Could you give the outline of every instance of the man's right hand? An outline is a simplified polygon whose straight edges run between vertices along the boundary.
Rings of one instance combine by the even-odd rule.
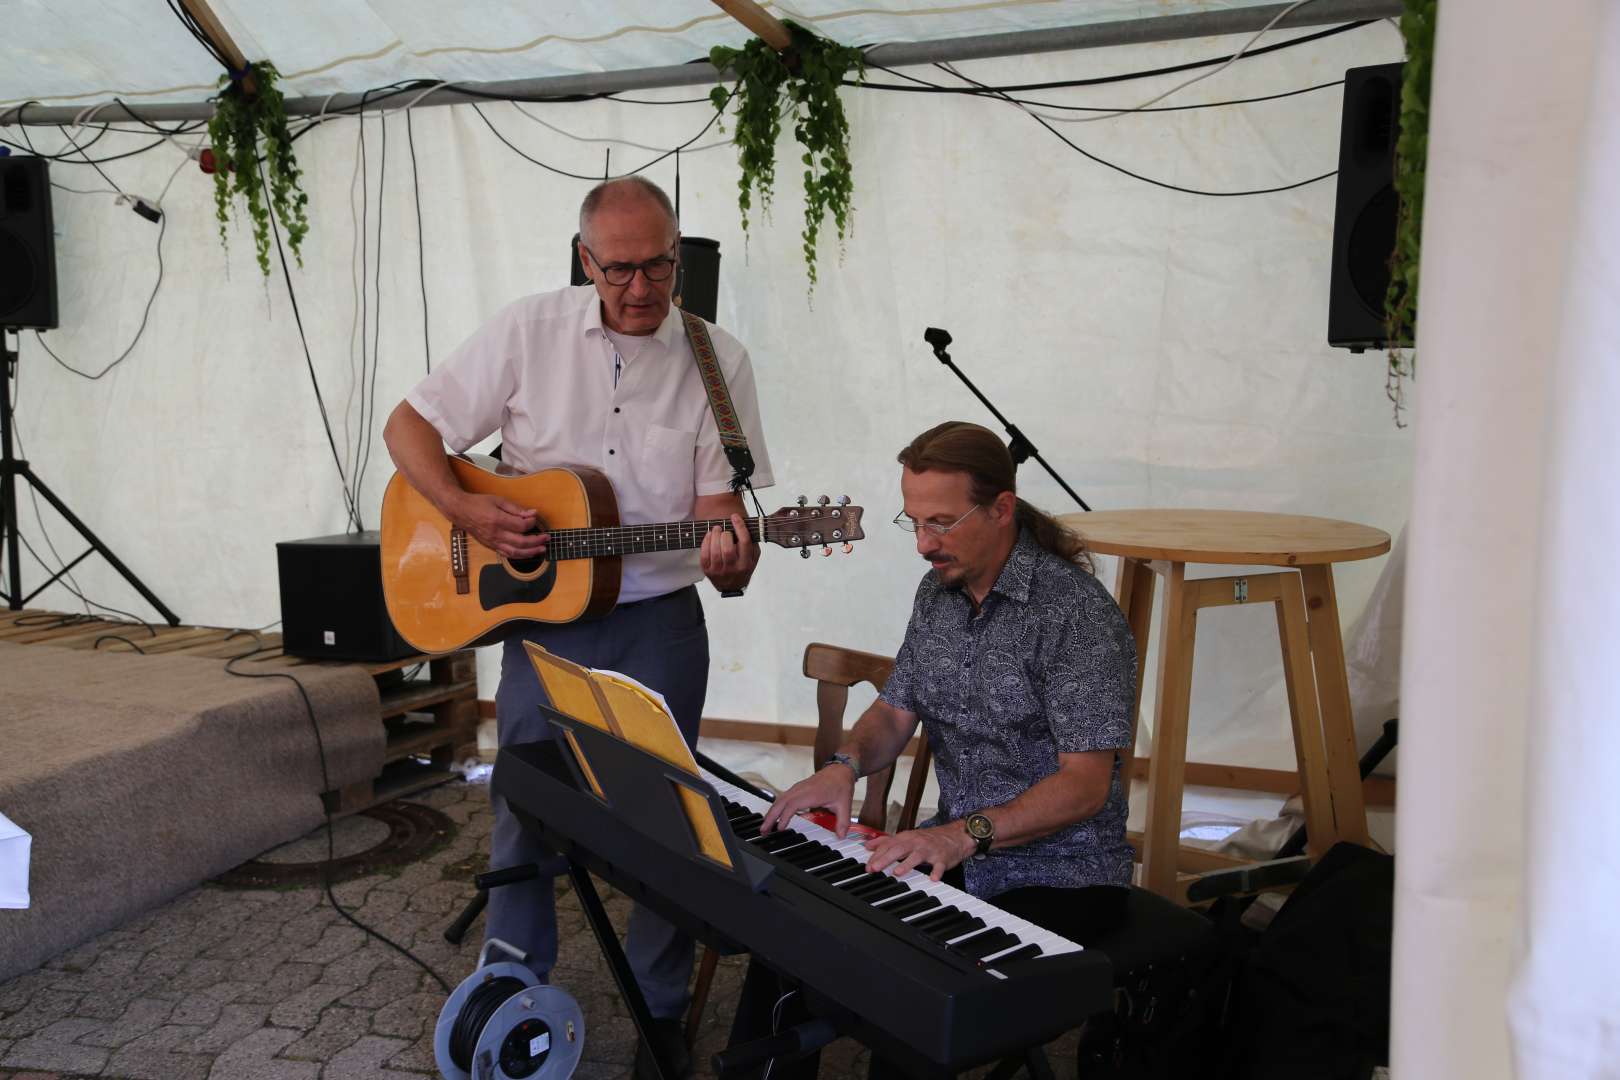
[[[833,812],[837,824],[835,832],[842,839],[848,832],[855,781],[853,770],[841,764],[832,764],[824,767],[812,776],[796,784],[779,795],[763,818],[760,828],[761,834],[785,827],[790,818],[801,811],[824,807]]]
[[[545,553],[550,533],[529,531],[535,528],[537,515],[535,511],[503,498],[488,493],[466,493],[458,503],[452,518],[482,544],[509,558],[535,558]]]

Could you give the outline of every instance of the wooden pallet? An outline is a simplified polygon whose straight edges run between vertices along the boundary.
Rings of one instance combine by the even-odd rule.
[[[282,635],[229,628],[153,625],[27,609],[20,611],[0,611],[0,642],[93,650],[185,655],[236,663],[236,668],[254,671],[289,670],[308,665],[361,667],[378,682],[380,706],[378,719],[387,733],[383,769],[377,777],[322,794],[323,801],[334,814],[347,815],[452,779],[451,764],[476,752],[478,716],[475,655],[470,649],[438,656],[418,655],[387,662],[342,662],[287,656],[282,651]],[[426,668],[426,677],[405,678],[411,669]]]

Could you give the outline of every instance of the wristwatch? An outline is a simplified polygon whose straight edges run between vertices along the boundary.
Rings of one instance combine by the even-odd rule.
[[[976,844],[973,858],[984,858],[989,851],[994,839],[995,830],[993,821],[983,813],[974,812],[966,816],[964,823],[967,834],[975,840]]]
[[[822,768],[835,764],[846,766],[853,772],[855,778],[859,779],[861,775],[858,759],[849,753],[836,752],[821,764]]]

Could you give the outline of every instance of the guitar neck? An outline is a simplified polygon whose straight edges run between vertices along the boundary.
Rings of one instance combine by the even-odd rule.
[[[709,530],[718,526],[728,532],[736,532],[730,519],[710,519],[609,527],[551,530],[546,557],[555,560],[608,557],[628,554],[699,548]],[[746,518],[745,525],[757,543],[764,539],[760,518]]]

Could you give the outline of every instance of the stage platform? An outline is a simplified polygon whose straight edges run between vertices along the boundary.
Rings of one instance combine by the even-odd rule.
[[[39,611],[0,612],[0,811],[33,835],[29,910],[0,912],[0,979],[32,966],[320,824],[324,800],[335,812],[348,813],[447,778],[449,764],[476,739],[476,693],[470,652],[374,665],[309,661],[281,655],[279,636],[205,627],[158,627]],[[308,693],[325,749],[325,778],[304,699],[289,678],[237,678],[224,670],[231,658],[244,674],[294,676]],[[419,666],[427,678],[406,679],[407,670]]]

